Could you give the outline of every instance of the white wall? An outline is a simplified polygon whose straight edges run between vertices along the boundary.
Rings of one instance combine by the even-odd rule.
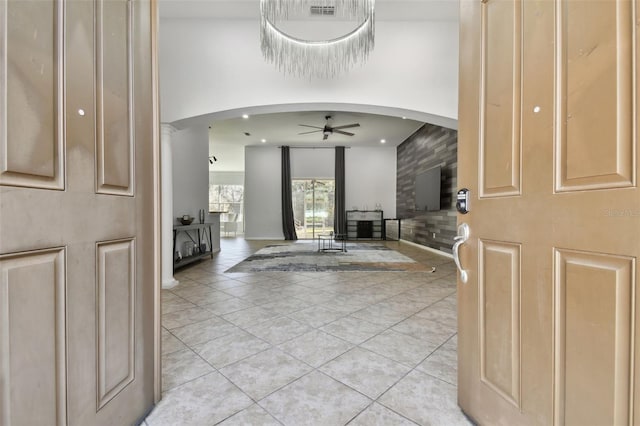
[[[198,219],[199,210],[203,209],[208,212],[208,153],[208,130],[206,126],[201,126],[179,131],[172,134],[171,145],[173,162],[172,166],[173,180],[173,222],[178,225],[177,218],[187,214]],[[213,248],[214,252],[220,249],[219,240],[219,215],[207,215],[206,222],[215,224],[212,231]],[[176,242],[176,249],[181,249],[182,242],[187,238],[183,236]]]
[[[274,147],[245,147],[245,239],[283,239],[282,228],[280,150]],[[353,148],[345,150],[346,209],[356,206],[360,209],[367,207],[373,211],[376,203],[380,203],[384,212],[384,217],[395,217],[396,205],[396,147],[372,147],[370,148]],[[292,178],[334,178],[335,154],[333,149],[291,149],[291,168]]]
[[[192,127],[172,134],[173,178],[173,208],[174,218],[187,214],[197,218],[199,210],[203,208],[208,212],[208,177],[209,173],[208,162],[208,129],[204,127]]]
[[[292,148],[290,151],[291,175],[293,179],[324,178],[333,179],[335,175],[335,149],[298,149]]]
[[[244,185],[244,171],[235,171],[231,172],[221,171],[209,171],[209,184],[228,185]]]
[[[285,75],[263,59],[260,49],[259,24],[256,20],[163,19],[160,24],[161,112],[163,122],[170,122],[210,113],[266,105],[325,103],[369,105],[418,111],[449,119],[457,119],[458,39],[458,23],[450,21],[437,21],[376,22],[376,45],[367,62],[346,74],[328,81],[293,77]]]
[[[213,131],[209,128],[209,155],[213,156],[218,160],[208,166],[211,172],[236,172],[244,170],[244,146],[233,143],[228,143],[221,140],[214,142]]]
[[[385,218],[394,218],[396,214],[396,147],[373,147],[371,148],[354,148],[345,150],[345,208],[350,211],[354,206],[361,210],[367,209],[374,210],[376,203],[381,203]]]
[[[245,239],[284,239],[282,228],[281,187],[281,151],[275,147],[263,146],[265,147],[245,147],[245,154]]]

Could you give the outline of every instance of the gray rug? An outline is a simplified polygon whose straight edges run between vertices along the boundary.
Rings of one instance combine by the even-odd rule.
[[[428,270],[425,266],[404,255],[382,245],[373,243],[347,243],[347,252],[318,252],[316,243],[309,241],[267,246],[226,271],[231,273],[236,272],[256,272],[279,271],[304,272],[353,271],[423,271]]]

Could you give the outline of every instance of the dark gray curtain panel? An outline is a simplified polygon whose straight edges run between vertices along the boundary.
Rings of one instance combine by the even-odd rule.
[[[281,175],[282,195],[282,219],[284,239],[287,240],[297,240],[297,236],[295,228],[292,198],[292,186],[290,166],[290,148],[284,145],[281,149],[281,165],[282,171]]]
[[[334,221],[334,233],[340,235],[345,235],[346,239],[346,226],[345,191],[345,147],[335,147],[335,198]]]

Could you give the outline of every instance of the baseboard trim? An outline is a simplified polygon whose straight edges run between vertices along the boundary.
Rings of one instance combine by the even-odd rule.
[[[410,245],[414,247],[422,249],[441,256],[445,257],[449,259],[453,259],[453,255],[430,247],[426,246],[410,241],[402,239],[399,240],[399,241],[406,244]]]

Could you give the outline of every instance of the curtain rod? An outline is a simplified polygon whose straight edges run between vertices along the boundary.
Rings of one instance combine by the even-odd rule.
[[[309,146],[289,146],[290,149],[334,149],[338,147],[330,146],[313,147]],[[351,147],[342,147],[346,149],[351,149]],[[282,148],[285,146],[279,146],[276,148]]]

